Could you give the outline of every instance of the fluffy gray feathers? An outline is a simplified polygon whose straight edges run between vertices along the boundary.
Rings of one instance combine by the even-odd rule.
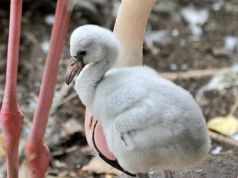
[[[92,112],[93,116],[101,122],[105,133],[107,143],[110,150],[117,158],[121,166],[127,170],[134,173],[139,172],[146,172],[161,169],[174,169],[192,166],[201,162],[207,155],[210,148],[210,142],[207,131],[205,120],[198,106],[191,95],[185,90],[159,75],[156,71],[148,67],[141,66],[110,69],[117,58],[119,51],[119,43],[114,35],[109,31],[93,25],[81,26],[73,32],[70,42],[70,50],[72,56],[76,54],[78,50],[82,49],[87,50],[87,56],[85,58],[87,64],[76,80],[75,88],[81,100]]]

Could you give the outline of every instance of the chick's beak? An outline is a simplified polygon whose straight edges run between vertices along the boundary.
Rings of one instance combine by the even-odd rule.
[[[74,61],[70,63],[67,68],[66,79],[66,84],[69,85],[73,80],[76,75],[80,73],[80,72],[84,66],[84,64],[83,59],[77,59],[73,57],[71,57],[71,61],[72,60]]]

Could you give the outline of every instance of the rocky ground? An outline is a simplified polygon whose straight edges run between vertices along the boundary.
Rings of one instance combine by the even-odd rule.
[[[238,118],[238,112],[232,112],[232,107],[237,99],[238,71],[236,64],[238,60],[238,0],[160,0],[155,6],[150,16],[145,37],[144,50],[144,64],[151,66],[168,78],[190,91],[194,96],[201,107],[207,120],[219,116],[226,116],[231,113]],[[52,153],[52,157],[47,174],[49,178],[71,178],[75,177],[86,178],[94,177],[99,178],[108,178],[116,176],[118,172],[102,163],[88,147],[84,134],[84,108],[71,88],[64,85],[66,67],[69,62],[69,36],[73,29],[79,25],[91,23],[100,25],[112,29],[120,1],[112,0],[95,0],[87,1],[79,0],[72,15],[69,31],[65,45],[65,49],[60,63],[55,96],[47,128],[46,139]],[[51,29],[54,18],[55,1],[37,1],[25,0],[23,6],[23,12],[19,68],[18,83],[18,98],[21,108],[25,115],[24,126],[21,143],[21,175],[23,178],[25,173],[23,152],[25,140],[29,132],[35,108],[37,104],[38,96],[46,55],[48,49]],[[213,140],[213,147],[208,160],[198,167],[175,172],[175,178],[238,178],[238,152],[235,144],[235,134],[230,140],[232,144],[222,141]],[[0,38],[0,103],[2,99],[4,89],[9,13],[9,1],[0,1],[0,26],[2,30]],[[1,153],[2,142],[0,130],[0,178],[5,178],[4,165],[5,160],[4,149]],[[158,173],[152,173],[151,178],[158,177]]]

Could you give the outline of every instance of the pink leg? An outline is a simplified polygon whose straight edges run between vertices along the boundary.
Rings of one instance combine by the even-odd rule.
[[[20,136],[22,128],[23,120],[23,115],[18,106],[17,102],[16,89],[17,74],[19,51],[20,34],[21,24],[22,0],[11,0],[10,18],[9,33],[8,49],[7,60],[6,83],[4,96],[0,115],[0,119],[2,126],[7,156],[7,178],[18,178],[18,149]]]
[[[40,93],[38,105],[34,117],[33,122],[33,126],[29,137],[27,143],[25,152],[30,178],[43,178],[48,166],[50,158],[49,150],[46,144],[44,144],[44,136],[49,112],[52,102],[54,90],[55,87],[57,74],[59,61],[63,50],[64,42],[68,26],[69,19],[70,19],[71,10],[69,7],[70,0],[58,0],[56,9],[54,26],[53,27],[49,51],[47,57]]]

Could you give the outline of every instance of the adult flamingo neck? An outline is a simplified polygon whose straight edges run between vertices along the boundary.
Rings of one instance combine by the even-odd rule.
[[[145,29],[150,12],[156,1],[157,0],[122,0],[121,6],[120,6],[119,10],[114,29],[114,33],[118,38],[120,42],[122,45],[121,54],[115,65],[115,67],[129,66],[140,65],[142,64],[142,55],[143,43],[145,31]]]

